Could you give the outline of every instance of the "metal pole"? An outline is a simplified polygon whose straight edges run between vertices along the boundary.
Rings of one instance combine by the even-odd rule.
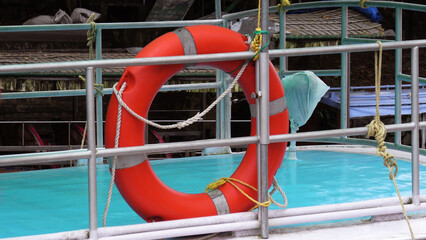
[[[216,138],[219,139],[223,139],[224,137],[224,120],[223,122],[224,116],[224,101],[222,100],[217,104],[216,111]],[[217,92],[216,96],[218,97],[222,94],[224,90],[223,85],[224,79],[223,72],[220,70],[216,70],[216,83],[220,86],[217,88]]]
[[[260,139],[261,127],[261,122],[260,118],[261,114],[261,109],[259,93],[261,93],[260,88],[260,60],[259,60],[255,62],[256,71],[255,86],[256,95],[255,93],[256,99],[256,130],[257,138]],[[260,188],[261,182],[261,173],[260,169],[262,168],[262,160],[261,162],[262,156],[262,150],[260,142],[258,140],[256,147],[257,147],[256,156],[257,160],[257,164],[258,188],[259,189],[258,196],[259,202],[263,202],[261,200],[261,192]],[[262,236],[262,230],[266,227],[260,222],[264,221],[264,219],[262,215],[264,212],[259,206],[258,216],[258,220],[260,223],[260,228],[261,234]]]
[[[228,118],[230,111],[229,105],[230,101],[229,97],[225,97],[224,99],[217,104],[216,111],[216,138],[221,139],[230,138],[230,118]],[[217,92],[216,96],[218,97],[226,90],[228,85],[226,81],[226,77],[225,73],[221,70],[217,69],[216,72],[216,84],[219,86],[216,88]],[[217,15],[217,11],[221,11],[220,0],[219,1],[219,7],[216,0],[216,17]],[[227,28],[227,21],[223,21],[223,27]]]
[[[341,55],[341,104],[340,111],[341,109],[340,118],[340,129],[344,129],[348,127],[349,115],[349,77],[349,53],[343,52]],[[342,7],[341,18],[341,44],[343,45],[347,36],[348,9],[346,5],[345,7]]]
[[[96,174],[96,159],[95,120],[94,92],[94,82],[93,67],[88,67],[86,70],[86,96],[87,120],[88,132],[87,136],[88,140],[88,148],[91,153],[88,163],[89,195],[89,234],[90,239],[98,239],[97,226],[97,197]]]
[[[296,147],[296,141],[290,141],[290,145],[288,151],[288,155],[287,159],[290,160],[297,160]],[[292,127],[291,128],[291,134],[297,133],[297,130]]]
[[[420,194],[419,186],[420,182],[419,177],[419,79],[418,81],[419,73],[419,47],[413,47],[411,53],[411,74],[412,78],[411,87],[411,109],[412,109],[411,113],[412,121],[415,125],[415,127],[412,131],[412,192],[413,204],[418,206],[421,203],[419,198]]]
[[[395,52],[395,121],[394,119],[396,125],[402,122],[401,113],[401,93],[402,89],[401,82],[398,76],[402,73],[402,49],[396,49]],[[395,12],[395,41],[402,41],[402,9],[396,7]],[[401,143],[401,132],[395,132],[395,141],[394,139],[395,144],[400,145]]]
[[[268,201],[268,156],[269,134],[270,134],[269,127],[269,57],[268,46],[266,46],[260,54],[258,61],[259,61],[260,79],[259,87],[261,95],[259,99],[260,111],[260,115],[258,119],[260,128],[258,133],[259,139],[258,150],[260,150],[260,159],[258,159],[258,182],[259,196],[258,198],[260,202],[264,202]],[[268,212],[268,207],[259,206],[259,215],[261,238],[266,239],[269,235]],[[269,1],[264,0],[261,5],[262,9],[261,16],[261,27],[263,30],[268,31],[269,12]],[[262,46],[269,41],[269,34],[262,34]]]
[[[215,0],[215,11],[216,19],[220,19],[222,18],[221,5],[221,0]]]
[[[280,40],[279,38],[280,44],[280,49],[286,49],[286,13],[282,11],[279,11],[280,17]],[[288,57],[284,56],[282,56],[279,58],[280,60],[279,64],[280,68],[280,78],[284,77],[286,72],[288,71]]]
[[[97,146],[99,147],[103,147],[103,98],[102,94],[97,94],[96,99],[96,120],[97,120],[96,124],[97,128],[96,127],[97,137]],[[96,59],[101,61],[102,57],[102,32],[99,28],[96,32]],[[96,68],[96,82],[97,84],[101,84],[103,83],[102,78],[102,68]]]

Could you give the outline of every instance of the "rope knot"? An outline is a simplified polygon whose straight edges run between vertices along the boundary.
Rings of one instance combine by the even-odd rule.
[[[199,111],[197,114],[190,118],[185,121],[180,122],[176,123],[176,127],[179,129],[185,128],[186,127],[202,119],[202,117]]]
[[[254,57],[253,56],[253,61],[256,61],[259,57],[259,55],[258,55],[263,48],[262,47],[262,41],[263,39],[262,34],[269,34],[269,32],[263,30],[259,27],[253,32],[255,36],[254,37],[251,44],[250,49],[256,53]],[[266,46],[269,42],[265,45]]]
[[[395,178],[398,172],[398,166],[396,162],[396,159],[391,154],[386,151],[387,147],[385,146],[386,130],[385,125],[379,120],[381,119],[375,119],[371,121],[371,123],[367,125],[368,129],[367,138],[374,136],[378,144],[377,149],[377,155],[383,157],[383,162],[384,166],[388,167],[390,172],[390,174],[393,174]],[[391,178],[392,180],[392,176],[388,176]]]
[[[288,10],[283,9],[287,6],[291,4],[290,0],[281,0],[281,3],[277,5],[277,12],[282,11],[282,12],[286,12]]]
[[[100,93],[103,97],[104,96],[103,87],[104,87],[103,84],[99,83],[95,83],[93,84],[94,86],[95,92],[96,90],[95,96],[98,96]],[[84,78],[82,75],[81,75],[77,76],[84,82],[86,82],[85,76]]]
[[[366,9],[364,8],[369,8],[364,4],[369,0],[360,0],[360,7]]]
[[[251,209],[254,209],[258,207],[258,206],[267,207],[271,205],[271,200],[266,201],[264,202],[260,202],[251,197],[238,186],[234,183],[238,183],[242,185],[251,189],[252,190],[257,192],[257,188],[254,187],[249,184],[242,181],[238,179],[226,177],[223,177],[218,180],[207,185],[205,192],[211,191],[216,189],[225,184],[225,183],[229,183],[231,185],[247,198],[251,201],[256,204],[254,208]]]
[[[206,192],[212,191],[216,189],[225,184],[228,180],[228,178],[220,178],[219,180],[215,179],[215,181],[207,185],[205,191]]]
[[[261,28],[256,28],[256,30],[254,32],[255,35],[251,44],[251,50],[257,53],[259,53],[261,45],[262,45],[262,34],[260,32],[262,31]],[[259,56],[257,54],[253,59],[254,61],[258,59]]]

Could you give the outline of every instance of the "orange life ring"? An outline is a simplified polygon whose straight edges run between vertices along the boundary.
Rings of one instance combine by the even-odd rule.
[[[157,177],[150,164],[142,155],[141,157],[119,157],[115,178],[115,183],[123,197],[135,212],[147,221],[155,221],[179,219],[247,211],[255,205],[230,184],[226,183],[210,193],[189,194],[176,191],[167,186]],[[152,57],[218,53],[246,51],[248,47],[247,37],[228,29],[216,26],[199,25],[179,29],[161,36],[146,46],[136,57]],[[118,90],[125,81],[127,85],[122,95],[123,101],[134,111],[145,118],[150,106],[156,94],[164,83],[175,74],[184,68],[185,64],[174,64],[172,65],[152,65],[127,67],[117,86]],[[288,111],[285,103],[284,92],[280,79],[273,65],[269,62],[270,82],[270,134],[275,135],[288,133]],[[144,136],[145,124],[123,110],[119,147],[139,146],[144,144]],[[247,149],[246,153],[240,165],[231,177],[242,181],[257,188],[257,177],[256,144],[250,144]],[[112,96],[107,112],[105,134],[107,148],[114,148],[118,107],[117,97]],[[268,148],[268,158],[269,186],[283,159],[287,143],[271,143]],[[250,105],[254,106],[255,100],[250,98],[250,94],[255,91],[255,62],[250,62],[239,81]],[[243,60],[201,63],[196,65],[206,65],[221,69],[226,72],[231,72],[243,64]],[[257,192],[239,183],[234,183],[252,198],[257,199]],[[256,116],[252,111],[251,126],[251,135],[256,135]],[[238,71],[231,74],[234,78]]]

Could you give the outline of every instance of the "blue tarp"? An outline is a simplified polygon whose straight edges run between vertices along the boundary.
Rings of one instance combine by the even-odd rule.
[[[372,22],[378,22],[382,20],[382,16],[381,15],[376,7],[369,7],[365,8],[357,7],[353,7],[353,9],[369,17]],[[330,1],[328,0],[321,0],[324,1]]]
[[[350,118],[375,116],[376,112],[376,106],[375,91],[358,91],[360,90],[350,92]],[[391,116],[395,115],[395,93],[394,89],[381,90],[380,101],[380,116]],[[340,89],[333,89],[328,91],[321,100],[321,102],[330,106],[340,109],[340,104],[341,100],[340,95]],[[401,95],[401,115],[411,115],[411,89],[403,89]],[[426,113],[426,88],[419,88],[419,113]]]

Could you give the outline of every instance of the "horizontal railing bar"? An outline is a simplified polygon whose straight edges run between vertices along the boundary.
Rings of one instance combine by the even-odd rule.
[[[9,152],[32,152],[41,150],[44,151],[63,151],[73,149],[80,149],[82,145],[48,145],[46,146],[0,146],[0,151]],[[85,144],[83,147],[87,147]]]
[[[97,150],[97,157],[107,157],[117,155],[134,155],[144,153],[152,154],[155,153],[167,153],[185,150],[195,150],[209,147],[230,146],[235,146],[258,143],[258,138],[255,136],[250,136],[248,137],[241,137],[229,139],[213,139],[190,141],[174,143],[150,144],[142,146],[116,148],[100,149]],[[57,151],[59,152],[41,153],[35,153],[31,156],[23,155],[16,155],[0,156],[0,166],[13,165],[18,165],[41,162],[53,162],[55,157],[59,158],[57,161],[78,159],[90,157],[90,151],[74,153]],[[270,138],[271,143],[296,140],[315,139],[330,137],[338,137],[356,135],[365,135],[368,131],[367,127],[358,127],[360,128],[342,129],[326,130],[314,132],[307,132],[291,134],[273,135]],[[414,123],[406,123],[402,124],[385,125],[388,132],[399,131],[406,131],[414,129]],[[426,122],[421,122],[420,127],[426,127]]]
[[[292,141],[304,140],[309,139],[315,139],[329,137],[340,137],[347,136],[362,135],[366,135],[368,131],[368,127],[358,127],[356,128],[325,130],[313,132],[307,132],[288,134],[275,135],[271,135],[270,138],[271,143],[279,142]],[[414,129],[415,125],[414,123],[405,123],[401,124],[396,124],[386,125],[387,132],[404,131],[408,131]]]
[[[346,45],[331,46],[317,47],[301,48],[283,49],[275,49],[269,51],[270,57],[276,57],[285,56],[290,57],[294,56],[315,55],[325,55],[334,54],[348,52],[356,52],[375,51],[379,49],[379,45],[376,43],[364,43],[366,44]],[[387,50],[403,48],[410,48],[418,46],[421,47],[426,47],[426,40],[408,40],[410,41],[391,42],[387,42],[382,44],[383,50]]]
[[[287,11],[297,10],[314,9],[336,8],[348,6],[349,7],[359,7],[360,1],[327,1],[313,2],[297,3],[293,3],[283,8]],[[424,5],[409,3],[394,2],[384,1],[372,1],[364,3],[368,7],[396,8],[404,10],[409,10],[421,12],[426,12],[426,6]],[[244,17],[252,16],[257,14],[257,9],[248,10],[240,12],[227,14],[222,17],[225,20],[232,20]],[[269,7],[269,12],[277,12],[276,6]]]
[[[81,149],[77,150],[70,150],[66,151],[48,152],[38,153],[26,154],[0,155],[0,166],[21,165],[50,162],[59,162],[67,160],[87,159],[91,156],[91,152],[86,149]]]
[[[56,97],[82,96],[86,95],[86,89],[80,89],[78,90],[61,90],[47,91],[25,92],[8,92],[0,94],[2,100],[33,98]],[[184,90],[207,89],[212,89],[220,87],[220,83],[196,83],[192,84],[185,84],[163,85],[159,91],[178,91]],[[105,88],[102,93],[109,95],[113,92],[112,88]]]
[[[254,212],[243,212],[241,213],[237,213],[207,217],[195,218],[183,220],[176,220],[144,224],[129,225],[124,228],[120,226],[118,227],[105,227],[99,229],[99,236],[101,237],[112,236],[145,232],[179,228],[194,226],[203,226],[213,224],[227,223],[239,221],[248,221],[257,219],[257,214]],[[362,201],[346,203],[330,204],[318,206],[313,206],[272,210],[271,209],[269,215],[270,219],[285,217],[323,213],[328,212],[335,212],[353,210],[364,208],[369,208],[390,206],[399,204],[399,199],[395,197],[392,198],[386,198]],[[409,204],[410,198],[408,197],[403,197],[404,204]]]
[[[191,227],[202,226],[206,228],[220,224],[248,221],[252,221],[257,219],[257,215],[256,212],[243,212],[238,213],[187,219],[175,220],[160,222],[138,224],[122,226],[105,227],[99,228],[99,237],[103,238],[115,236],[122,236],[130,234],[159,231],[170,229],[179,229]],[[312,206],[274,210],[270,210],[270,220],[275,219],[278,221],[283,218],[293,217],[308,216],[318,216],[317,214],[325,213],[329,212],[334,214],[341,212],[346,213],[351,210],[368,209],[377,209],[381,207],[399,207],[399,200],[396,196],[392,198],[386,198],[346,203],[332,204],[317,206]],[[19,238],[22,240],[29,240],[38,239],[42,240],[53,239],[67,239],[72,236],[76,239],[85,239],[85,237],[82,233],[87,232],[87,230],[77,230],[73,231],[56,233],[30,236]],[[403,201],[406,206],[411,201],[411,197],[402,197]],[[421,195],[420,200],[423,204],[426,200],[426,195]],[[17,238],[9,238],[13,239]]]
[[[20,120],[18,121],[0,121],[0,124],[39,124],[58,123],[62,124],[69,123],[84,123],[87,121],[74,121],[60,120],[56,121],[48,120],[30,120],[26,121]]]
[[[349,138],[341,137],[329,137],[327,138],[320,138],[313,140],[304,140],[307,142],[311,142],[332,143],[341,143],[353,145],[361,145],[366,146],[377,147],[378,144],[376,140],[370,139]],[[412,149],[412,147],[407,145],[398,144],[386,142],[385,145],[387,148],[411,153]],[[426,156],[426,149],[421,149],[420,147],[419,152],[419,153]]]
[[[253,52],[234,52],[230,53],[225,53],[207,54],[180,56],[155,57],[149,58],[114,59],[102,60],[91,60],[70,62],[48,63],[25,64],[15,65],[4,65],[0,66],[0,73],[17,72],[26,72],[54,70],[79,69],[88,67],[89,66],[96,68],[118,67],[144,65],[160,65],[181,64],[201,62],[203,63],[247,59],[253,57]],[[293,49],[271,50],[269,51],[270,57],[291,56],[313,55],[328,54],[326,55],[347,52],[352,52],[373,51],[379,49],[379,45],[374,43],[366,43],[368,44],[329,46],[323,47],[301,48]],[[393,42],[383,43],[382,45],[384,50],[400,48],[425,47],[426,45],[426,40],[411,40],[409,41]]]
[[[222,24],[223,20],[219,19],[208,19],[204,20],[193,20],[171,21],[164,21],[142,22],[133,22],[111,23],[96,23],[96,29],[108,30],[109,29],[132,29],[155,28],[182,27],[194,25],[199,25],[203,24],[212,25],[218,25]],[[20,25],[4,26],[0,26],[0,33],[5,32],[26,32],[49,31],[68,31],[83,30],[87,30],[91,29],[91,24],[80,23],[82,24],[62,24],[40,25]]]
[[[157,230],[118,236],[99,238],[104,240],[115,239],[125,240],[140,239],[159,239],[180,236],[189,236],[219,232],[239,231],[258,228],[259,221],[255,219],[256,220],[250,220],[226,223],[220,223],[202,226],[195,226]],[[333,220],[357,218],[363,217],[385,215],[396,214],[401,212],[401,206],[397,205],[381,207],[367,208],[334,212],[328,212],[297,216],[286,216],[275,218],[270,218],[268,222],[270,227],[278,226],[299,224],[306,223],[320,222]],[[418,206],[411,204],[404,205],[408,212],[420,211],[426,209],[426,204],[423,203]]]
[[[320,76],[341,76],[341,70],[339,69],[330,69],[328,70],[292,70],[283,72],[282,75],[286,76],[290,75],[303,71],[312,71],[315,75]]]
[[[99,149],[97,153],[97,157],[105,157],[117,155],[133,155],[143,153],[163,153],[179,151],[186,150],[193,150],[211,147],[230,146],[236,146],[246,144],[253,144],[258,142],[257,137],[255,136],[251,136],[247,137],[241,137],[229,139],[212,139],[202,140],[190,141],[175,143],[149,144],[143,146],[129,147],[113,148]]]
[[[35,120],[31,120],[25,121],[19,120],[21,121],[0,121],[0,125],[3,124],[63,124],[82,123],[86,123],[86,121],[69,121],[61,120],[55,121]],[[165,120],[161,119],[151,119],[151,121],[156,122],[175,122],[184,121],[187,119],[169,119]],[[198,121],[201,122],[214,122],[217,120],[210,120],[202,119]],[[230,121],[239,122],[251,122],[251,120],[232,120]],[[194,109],[196,110],[180,111],[181,112],[197,112],[200,110]],[[177,112],[179,111],[176,111],[171,110],[169,111]],[[158,110],[161,111],[165,111],[163,110]],[[155,111],[157,110],[152,110]]]
[[[411,84],[412,79],[411,75],[403,74],[397,74],[397,80],[408,82],[410,82]],[[426,84],[426,78],[422,77],[419,77],[419,83],[422,84]]]
[[[401,214],[401,205],[396,205],[394,206],[367,208],[360,209],[335,212],[327,212],[323,213],[306,215],[298,216],[284,217],[269,219],[269,225],[271,226],[295,225],[296,224],[311,223],[328,221],[337,220],[359,218],[364,217],[386,215]],[[426,203],[422,203],[417,206],[413,204],[404,205],[406,212],[413,212],[426,210]]]
[[[378,39],[360,38],[354,38],[348,37],[343,39],[343,44],[351,44],[368,43],[376,43],[378,41],[383,42],[381,43],[388,42],[395,42],[392,40]]]
[[[1,100],[19,99],[34,98],[55,97],[62,97],[81,96],[85,96],[86,94],[86,90],[84,89],[81,89],[77,90],[59,90],[45,91],[25,92],[6,92],[1,94]]]

